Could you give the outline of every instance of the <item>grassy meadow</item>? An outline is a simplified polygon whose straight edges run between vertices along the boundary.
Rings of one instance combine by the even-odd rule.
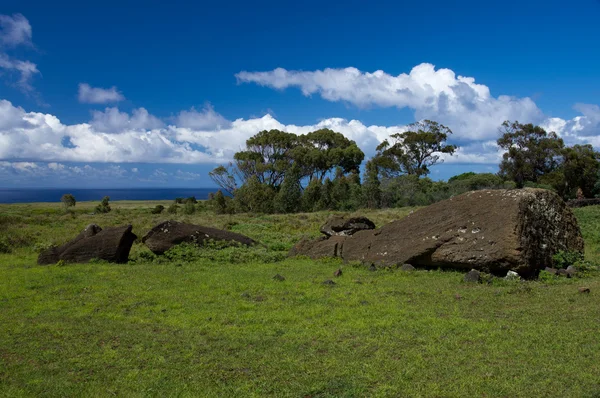
[[[110,214],[91,215],[96,203],[78,203],[73,214],[65,214],[61,203],[0,205],[0,397],[124,396],[137,397],[600,397],[600,275],[593,272],[581,278],[538,281],[506,281],[499,279],[490,284],[466,284],[458,272],[377,270],[333,260],[286,259],[287,250],[303,236],[319,236],[318,227],[332,212],[286,215],[218,215],[205,211],[189,215],[150,214],[151,209],[162,202],[113,202]],[[93,221],[103,227],[131,224],[138,237],[127,264],[108,263],[36,265],[38,251],[50,245],[64,243]],[[181,248],[157,258],[141,242],[141,237],[156,223],[169,218],[226,229],[248,235],[264,245],[251,248],[203,249]],[[596,263],[600,258],[600,206],[575,209],[586,243],[586,259]],[[414,208],[359,212],[380,225],[404,216]],[[332,277],[337,268],[344,270],[341,278]],[[580,294],[578,288],[590,287],[590,294]],[[285,277],[284,282],[272,279],[276,273]],[[336,285],[322,283],[331,278]]]

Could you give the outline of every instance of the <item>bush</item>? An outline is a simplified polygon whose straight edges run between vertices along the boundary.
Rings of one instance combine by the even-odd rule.
[[[95,208],[95,213],[107,213],[111,211],[111,206],[110,208],[109,202],[110,198],[107,196],[105,196],[102,200],[100,204]]]
[[[175,198],[174,203],[179,204],[183,204],[184,202],[184,198],[183,198],[177,197],[179,198]]]
[[[186,201],[186,202],[183,209],[184,214],[190,215],[195,213],[196,209],[195,205],[194,203],[190,201]]]
[[[231,214],[235,213],[235,210],[232,198],[223,194],[221,190],[219,190],[215,193],[209,194],[209,198],[206,204],[211,209],[217,214]]]
[[[161,214],[165,208],[163,205],[158,205],[153,208],[151,212],[153,214]]]
[[[584,257],[582,253],[575,251],[562,251],[557,252],[553,257],[553,264],[555,268],[567,268],[568,266],[575,265],[578,263],[583,261]]]
[[[175,202],[168,207],[167,212],[170,214],[176,214],[178,211],[179,207]]]
[[[61,198],[61,202],[62,202],[65,208],[65,212],[66,210],[67,212],[70,207],[74,207],[76,205],[76,201],[75,197],[71,194],[63,194]]]
[[[184,204],[190,203],[194,204],[198,203],[197,198],[196,200],[195,196],[190,196],[192,197],[189,197],[184,200]]]
[[[0,253],[7,254],[11,253],[12,251],[11,245],[10,244],[6,238],[2,237],[0,237]]]

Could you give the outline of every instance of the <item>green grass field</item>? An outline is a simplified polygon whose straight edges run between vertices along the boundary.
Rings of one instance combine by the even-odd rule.
[[[66,215],[59,204],[0,205],[0,259],[0,396],[13,397],[27,396],[62,397],[69,396],[252,397],[600,397],[600,275],[593,273],[584,278],[513,282],[498,280],[491,284],[465,284],[461,273],[434,271],[370,271],[364,267],[331,260],[285,259],[286,251],[303,236],[318,236],[318,227],[331,213],[217,216],[207,211],[188,216],[151,215],[149,210],[160,202],[113,202],[110,214],[90,215],[95,203],[77,203],[75,215]],[[92,221],[104,227],[131,223],[140,239],[154,224],[169,218],[223,228],[248,235],[265,245],[253,248],[179,250],[168,258],[156,258],[139,242],[134,243],[129,264],[92,263],[36,266],[37,251],[46,246],[66,242]],[[586,259],[596,263],[600,258],[600,207],[575,209],[586,241]],[[406,215],[411,209],[360,212],[380,225]],[[332,273],[341,266],[344,275],[336,279]],[[579,294],[580,286],[590,287],[591,294]],[[335,279],[335,286],[322,284],[326,279]],[[284,275],[285,281],[272,280],[275,274]]]

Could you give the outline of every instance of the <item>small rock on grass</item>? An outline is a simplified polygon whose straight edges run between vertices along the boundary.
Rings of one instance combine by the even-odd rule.
[[[480,272],[474,269],[473,269],[466,274],[465,273],[464,280],[466,282],[473,283],[477,283],[480,281],[481,277]]]
[[[369,268],[370,269],[368,270],[373,272],[377,270],[377,266],[376,268],[375,264],[371,264]]]
[[[283,275],[277,274],[271,279],[278,281],[285,281],[285,277],[281,276]]]
[[[590,288],[588,287],[580,287],[579,290],[580,293],[585,293],[589,294],[590,292]]]
[[[551,274],[556,275],[558,271],[556,268],[547,267],[543,270]]]
[[[328,279],[323,282],[324,285],[332,286],[336,284],[333,280],[329,279]]]
[[[517,273],[513,271],[509,270],[507,273],[507,274],[504,279],[507,280],[519,280],[521,279],[518,273]]]
[[[402,271],[414,271],[415,269],[415,267],[410,264],[406,263],[400,267],[401,272]]]
[[[342,268],[338,269],[334,272],[334,276],[336,277],[340,277],[342,274],[342,269],[340,269]]]

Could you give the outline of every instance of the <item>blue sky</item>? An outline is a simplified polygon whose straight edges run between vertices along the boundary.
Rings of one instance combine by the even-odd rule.
[[[494,145],[499,124],[506,119],[537,123],[560,134],[569,143],[589,143],[600,147],[600,70],[599,33],[600,0],[553,1],[367,2],[273,2],[103,1],[101,6],[78,1],[49,1],[4,0],[0,6],[0,187],[143,187],[212,187],[207,174],[215,165],[227,162],[248,137],[265,128],[281,128],[298,134],[327,126],[356,140],[369,156],[379,141],[419,118],[430,118],[450,126],[454,132],[452,141],[462,147],[458,154],[433,170],[432,179],[445,178],[464,171],[496,171],[500,154]]]

